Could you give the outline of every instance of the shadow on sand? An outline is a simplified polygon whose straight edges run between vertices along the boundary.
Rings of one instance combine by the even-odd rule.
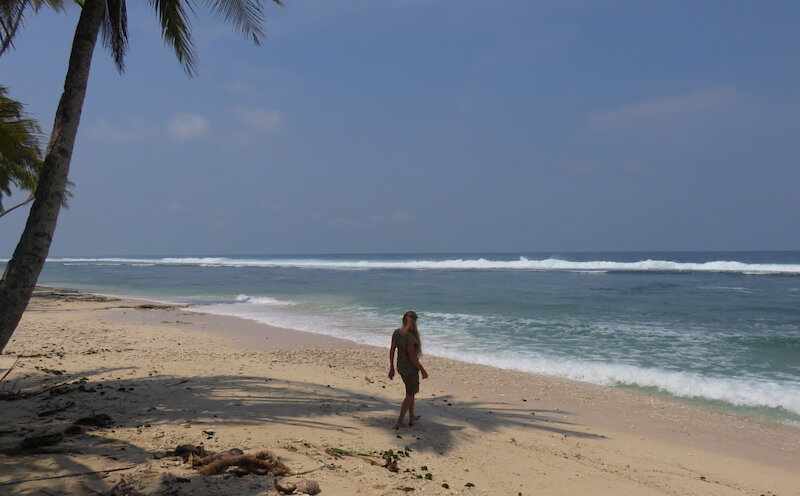
[[[452,397],[419,398],[417,409],[424,419],[413,427],[399,430],[393,428],[399,404],[382,398],[387,391],[379,389],[374,396],[318,383],[287,381],[266,377],[217,375],[186,378],[171,376],[143,377],[108,381],[74,380],[43,394],[0,403],[0,483],[0,494],[76,494],[75,477],[53,478],[69,474],[83,474],[111,467],[134,467],[166,453],[147,450],[145,441],[135,445],[115,439],[115,430],[191,424],[208,424],[217,427],[283,425],[326,431],[350,432],[368,428],[386,430],[387,446],[399,435],[406,446],[415,451],[446,455],[454,448],[459,432],[468,437],[470,429],[491,432],[504,427],[537,429],[561,435],[588,438],[603,437],[581,432],[578,427],[562,419],[568,412],[519,408],[508,404],[456,403]],[[82,434],[67,436],[58,444],[27,451],[18,449],[21,440],[32,435],[49,432],[62,432],[80,418],[101,413],[109,414],[115,423],[112,427],[90,429]],[[112,490],[99,473],[79,476],[88,494]],[[193,484],[176,485],[174,480],[165,477],[159,489],[151,494],[182,494]],[[74,377],[96,377],[118,371],[105,369],[84,371]],[[71,403],[75,404],[55,414],[39,416],[44,412],[61,408]],[[29,482],[47,478],[46,488],[39,482],[35,491]]]

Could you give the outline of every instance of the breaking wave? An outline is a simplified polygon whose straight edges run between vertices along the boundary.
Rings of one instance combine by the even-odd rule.
[[[290,301],[280,300],[273,298],[260,296],[256,297],[244,294],[241,294],[236,297],[235,301],[239,303],[248,303],[261,305],[274,306],[285,306],[294,305],[297,303]]]
[[[170,257],[166,258],[59,258],[47,259],[51,263],[104,265],[119,264],[134,266],[146,264],[181,266],[222,267],[265,267],[334,270],[514,270],[537,271],[563,271],[600,273],[614,271],[641,272],[704,272],[735,273],[755,275],[773,274],[800,275],[800,264],[758,264],[735,261],[714,261],[699,263],[678,262],[665,260],[645,260],[633,262],[601,261],[572,261],[553,258],[534,260],[523,257],[515,260],[492,260],[484,258],[436,260],[346,260],[315,258],[263,258],[191,257]]]
[[[425,314],[428,324],[427,353],[458,360],[506,369],[559,377],[606,386],[629,386],[655,389],[678,397],[725,402],[732,405],[756,408],[764,407],[784,410],[794,415],[800,415],[800,383],[796,380],[778,380],[751,374],[734,377],[717,376],[691,371],[669,370],[663,367],[610,361],[587,360],[560,356],[549,356],[526,350],[524,346],[508,350],[508,344],[496,346],[485,339],[479,340],[457,330],[472,326],[491,328],[491,317],[477,314],[430,312]],[[364,344],[386,346],[392,326],[378,315],[363,308],[350,308],[347,312],[339,311],[335,316],[328,313],[309,313],[306,309],[296,310],[290,307],[301,303],[270,298],[241,295],[232,303],[189,307],[192,311],[240,317],[266,324],[332,336]]]
[[[780,408],[800,416],[800,385],[758,378],[711,377],[692,372],[667,370],[626,364],[589,362],[570,359],[546,358],[529,358],[471,353],[437,350],[431,350],[437,354],[460,360],[465,360],[496,367],[565,378],[607,386],[627,386],[650,387],[679,397],[722,401],[738,406]]]

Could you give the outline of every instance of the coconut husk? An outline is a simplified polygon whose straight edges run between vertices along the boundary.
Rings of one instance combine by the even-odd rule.
[[[284,486],[279,483],[277,478],[273,479],[273,484],[276,490],[279,494],[286,495],[293,494],[297,487],[297,484],[293,483],[290,483]]]
[[[301,479],[296,486],[296,491],[310,495],[318,494],[321,490],[319,485],[316,481],[312,480],[305,479]]]

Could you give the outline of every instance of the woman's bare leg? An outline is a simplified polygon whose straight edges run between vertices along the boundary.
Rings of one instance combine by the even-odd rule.
[[[414,414],[415,399],[415,395],[411,395],[410,397],[409,416],[409,425],[413,425],[414,422],[420,419],[420,416]]]
[[[413,407],[414,395],[406,395],[401,407],[400,415],[396,424],[396,428],[405,427],[404,418],[409,409]]]

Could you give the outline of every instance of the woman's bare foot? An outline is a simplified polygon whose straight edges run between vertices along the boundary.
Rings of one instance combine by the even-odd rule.
[[[417,421],[422,417],[418,415],[414,415],[409,422],[409,426],[413,426],[415,421]]]
[[[399,422],[395,424],[395,429],[405,428],[410,426],[403,422]]]

